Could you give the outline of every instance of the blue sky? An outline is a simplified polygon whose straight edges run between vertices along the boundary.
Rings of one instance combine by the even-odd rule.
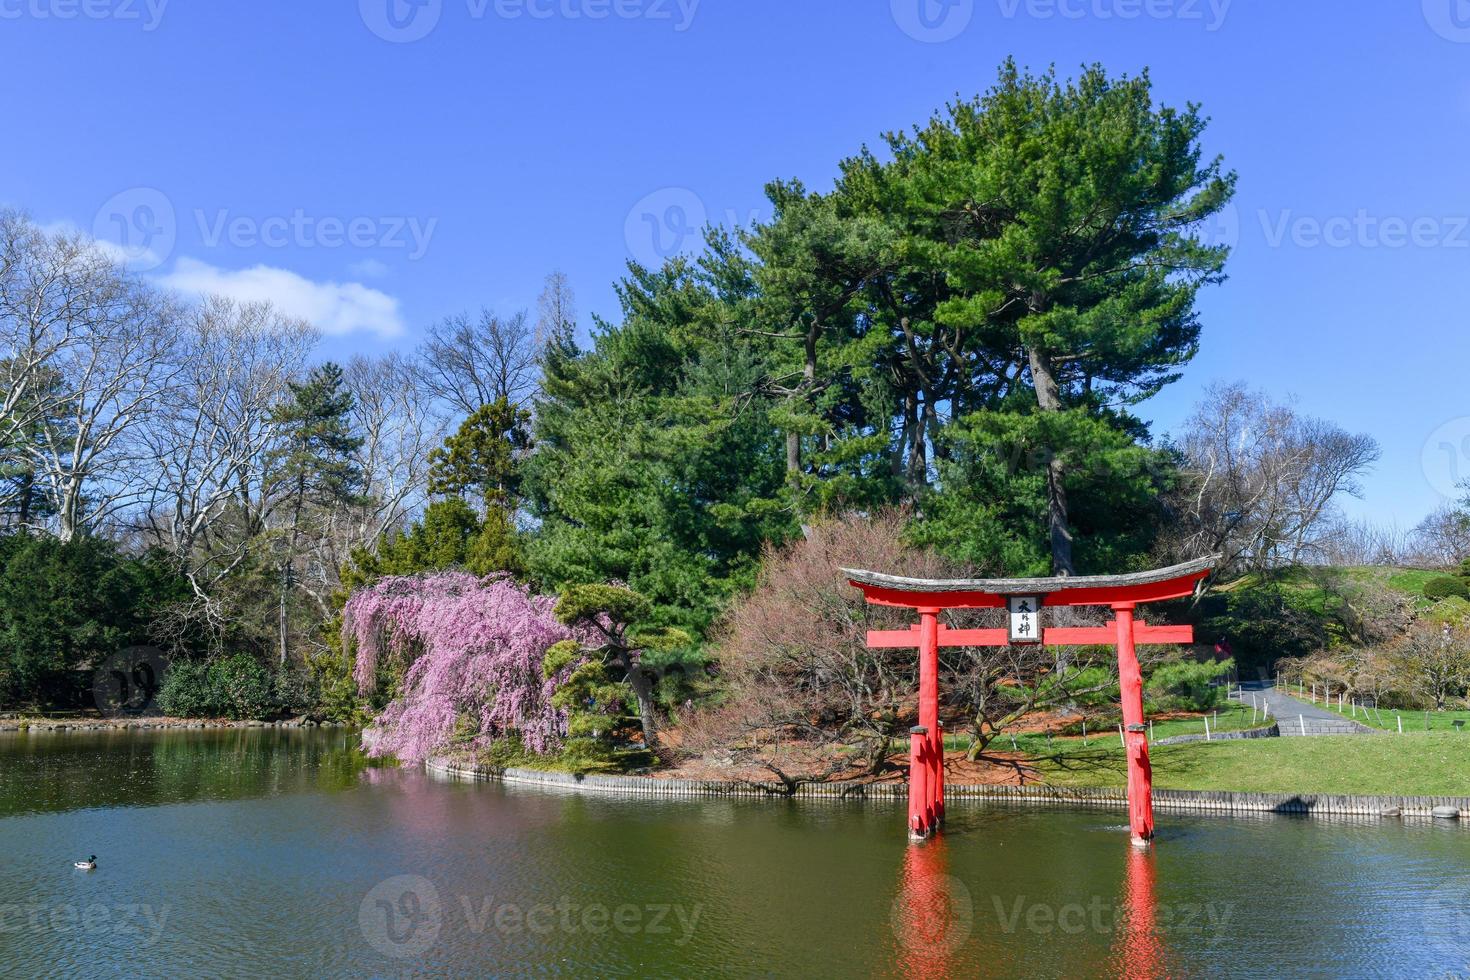
[[[1237,242],[1228,283],[1205,294],[1203,350],[1178,384],[1143,408],[1159,432],[1179,423],[1208,381],[1241,379],[1381,441],[1385,453],[1351,512],[1410,527],[1470,471],[1470,397],[1466,386],[1470,282],[1470,0],[494,0],[0,0],[0,63],[4,69],[0,202],[27,208],[39,222],[80,226],[128,247],[135,266],[178,288],[269,295],[332,333],[323,350],[333,356],[413,344],[425,324],[464,308],[532,308],[545,273],[559,268],[571,277],[583,316],[615,313],[612,285],[627,258],[674,248],[700,220],[743,221],[765,213],[761,185],[778,176],[827,187],[839,159],[890,129],[912,126],[950,97],[983,91],[1007,54],[1034,68],[1100,61],[1117,73],[1150,68],[1162,101],[1199,101],[1213,120],[1206,144],[1240,174],[1240,194],[1220,233]]]

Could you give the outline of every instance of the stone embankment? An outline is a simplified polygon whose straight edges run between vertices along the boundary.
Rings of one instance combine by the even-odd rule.
[[[116,718],[0,718],[0,732],[21,732],[42,733],[83,731],[166,730],[274,728],[349,728],[345,722],[318,721],[303,717],[276,721],[209,719],[190,719],[162,717]]]
[[[738,797],[775,799],[880,800],[906,800],[907,788],[903,783],[866,784],[849,782],[786,784],[771,782],[661,779],[638,776],[575,774],[513,768],[502,769],[433,758],[424,764],[429,773],[448,778],[528,784],[569,791],[667,798]],[[1153,802],[1155,809],[1253,814],[1295,814],[1324,817],[1430,817],[1455,821],[1470,814],[1470,797],[1377,796],[1264,793],[1154,789]],[[1035,785],[1029,786],[946,784],[946,805],[969,801],[997,804],[1126,809],[1126,789]]]

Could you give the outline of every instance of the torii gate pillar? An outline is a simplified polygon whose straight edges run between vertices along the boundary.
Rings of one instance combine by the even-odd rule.
[[[1143,681],[1135,644],[1134,607],[1130,604],[1114,605],[1120,685],[1120,696],[1125,733],[1124,740],[1127,770],[1127,792],[1129,808],[1131,839],[1136,844],[1146,844],[1154,836],[1154,822],[1151,798],[1152,783],[1142,696]]]
[[[868,632],[869,648],[918,648],[919,657],[919,724],[911,730],[909,809],[910,838],[919,841],[935,833],[944,821],[944,755],[943,730],[939,715],[938,655],[940,647],[1002,646],[1025,642],[1047,645],[1114,645],[1117,650],[1127,772],[1131,840],[1145,846],[1154,835],[1150,768],[1142,695],[1142,676],[1136,649],[1139,644],[1193,643],[1192,626],[1151,626],[1135,620],[1136,605],[1188,596],[1217,563],[1219,555],[1155,571],[1114,576],[1062,577],[1036,579],[926,580],[899,577],[852,569],[842,569],[870,604],[914,609],[920,624],[907,630]],[[1106,627],[1043,628],[1039,614],[1044,606],[1109,606],[1115,619]],[[997,608],[1011,606],[1012,623],[1010,629],[949,629],[938,621],[945,609]]]

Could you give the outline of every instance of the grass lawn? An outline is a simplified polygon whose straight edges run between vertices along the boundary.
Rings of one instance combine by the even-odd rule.
[[[1393,736],[1323,736],[1194,743],[1154,748],[1151,753],[1155,785],[1161,788],[1196,790],[1228,790],[1252,792],[1388,795],[1470,795],[1470,733],[1462,735],[1432,733],[1413,738]],[[1046,783],[1081,786],[1126,786],[1123,752],[1115,744],[1083,754],[1074,753],[1038,764]]]
[[[990,744],[993,751],[1017,750],[1036,755],[1082,751],[1101,746],[1121,746],[1118,730],[1114,727],[1091,730],[1085,740],[1079,735],[1060,736],[1055,733],[1049,741],[1045,733],[1016,734],[1014,747],[1010,735],[1003,734]],[[1218,711],[1210,714],[1210,732],[1234,731],[1265,726],[1272,721],[1252,712],[1251,706],[1232,701],[1220,705]],[[1179,735],[1204,735],[1204,715],[1154,721],[1151,739],[1156,740]],[[970,748],[969,734],[954,734],[945,737],[946,750],[960,751]]]
[[[1361,724],[1391,732],[1398,732],[1397,718],[1402,717],[1404,734],[1422,734],[1429,732],[1455,733],[1453,722],[1457,720],[1465,723],[1465,735],[1470,738],[1470,711],[1463,710],[1438,712],[1434,711],[1375,709],[1370,711],[1360,707],[1355,711],[1345,703],[1340,712],[1334,702],[1327,708],[1349,720],[1355,720]]]

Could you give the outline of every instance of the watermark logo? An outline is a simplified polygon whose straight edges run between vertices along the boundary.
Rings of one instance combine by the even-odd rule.
[[[1457,43],[1470,43],[1470,0],[1422,0],[1422,9],[1426,22],[1435,33],[1444,39]]]
[[[116,937],[136,947],[145,948],[154,946],[162,936],[171,910],[167,905],[156,908],[148,903],[115,905],[93,904],[79,906],[72,904],[47,905],[38,903],[13,903],[0,903],[0,936],[9,934],[38,935],[54,934],[93,938]]]
[[[1470,481],[1470,417],[1459,417],[1446,422],[1434,431],[1425,442],[1421,456],[1423,472],[1430,486],[1443,497],[1453,500],[1463,496]]]
[[[1412,217],[1374,214],[1364,207],[1350,215],[1335,215],[1324,218],[1298,214],[1288,208],[1274,214],[1262,209],[1257,214],[1267,246],[1278,249],[1288,243],[1298,248],[1367,249],[1470,249],[1470,215],[1452,216],[1421,215]]]
[[[1235,911],[1234,902],[1213,902],[1149,905],[1147,921],[1139,921],[1138,913],[1100,895],[1094,895],[1087,901],[1059,903],[1030,901],[1024,894],[1008,899],[992,894],[993,910],[1001,931],[1008,936],[1024,932],[1036,935],[1056,935],[1073,936],[1085,934],[1107,935],[1145,930],[1157,935],[1203,935],[1218,937],[1225,935]]]
[[[953,875],[922,872],[907,879],[891,906],[890,924],[895,936],[904,948],[927,955],[942,956],[954,953],[968,941],[974,926],[974,902],[970,891],[963,881]]]
[[[161,651],[151,646],[132,646],[117,652],[95,670],[93,676],[93,692],[95,705],[104,716],[142,715],[154,710],[167,668],[167,659]]]
[[[703,230],[708,220],[707,207],[699,196],[687,188],[664,188],[645,196],[629,212],[625,222],[625,241],[632,257],[640,264],[650,268],[657,268],[667,260],[695,246],[701,241]]]
[[[564,894],[554,901],[520,902],[498,900],[492,896],[461,894],[444,903],[434,883],[416,874],[389,878],[369,891],[359,907],[359,924],[363,936],[376,951],[399,960],[422,955],[439,940],[444,930],[472,937],[532,935],[604,936],[611,933],[665,937],[676,947],[691,943],[703,912],[702,902],[690,906],[674,903],[624,903],[611,906],[600,902],[582,903]]]
[[[1422,920],[1425,934],[1436,948],[1461,960],[1461,965],[1470,965],[1470,877],[1460,877],[1444,883],[1433,891],[1425,904]]]
[[[438,223],[437,217],[423,220],[413,216],[355,216],[346,218],[330,215],[312,215],[299,208],[288,214],[259,217],[233,214],[227,209],[194,209],[193,216],[201,242],[207,248],[216,248],[222,244],[237,248],[342,248],[404,250],[409,261],[419,260],[426,253]]]
[[[362,935],[375,950],[391,958],[408,958],[420,956],[437,942],[443,923],[443,917],[438,890],[430,880],[417,875],[401,875],[383,881],[369,891],[362,901],[359,910],[359,925]]]
[[[160,25],[169,0],[0,0],[0,20],[13,20],[30,19],[39,21],[108,20],[140,23],[144,32],[151,32]]]
[[[894,21],[907,36],[924,43],[942,43],[956,38],[968,28],[973,19],[975,10],[975,0],[890,0],[890,9]]]
[[[162,191],[148,187],[136,187],[122,191],[108,199],[98,210],[94,218],[92,233],[95,239],[116,244],[121,249],[120,260],[134,271],[149,271],[163,264],[172,253],[177,241],[177,220],[173,203]]]
[[[359,0],[359,12],[363,22],[371,32],[386,41],[397,43],[407,43],[423,39],[438,25],[442,12],[442,0]]]
[[[1233,0],[996,0],[1002,16],[1010,20],[1022,15],[1039,20],[1057,19],[1074,21],[1089,19],[1104,21],[1131,21],[1145,18],[1155,20],[1170,20],[1200,23],[1209,32],[1218,31],[1224,24]]]
[[[352,215],[312,214],[299,207],[282,214],[243,215],[226,208],[195,208],[182,215],[183,227],[195,234],[203,248],[336,249],[342,248],[402,252],[410,262],[426,255],[438,225],[438,217],[423,218],[410,215]],[[157,188],[139,187],[119,192],[102,205],[94,217],[92,235],[107,251],[131,270],[144,272],[159,268],[175,253],[182,220],[172,200]]]
[[[702,0],[467,0],[471,19],[482,19],[489,10],[499,19],[516,20],[524,17],[535,20],[587,20],[598,21],[607,19],[661,21],[670,22],[677,34],[690,30]]]
[[[465,14],[470,21],[476,22],[491,18],[504,21],[535,20],[603,21],[609,19],[669,22],[676,33],[687,32],[692,25],[702,0],[464,0]],[[359,15],[369,31],[384,40],[395,43],[409,43],[423,39],[439,25],[443,11],[443,0],[359,0]]]
[[[1233,249],[1238,245],[1240,238],[1240,217],[1238,207],[1232,202],[1227,204],[1214,214],[1199,223],[1193,230],[1192,238],[1205,247],[1224,247]]]

